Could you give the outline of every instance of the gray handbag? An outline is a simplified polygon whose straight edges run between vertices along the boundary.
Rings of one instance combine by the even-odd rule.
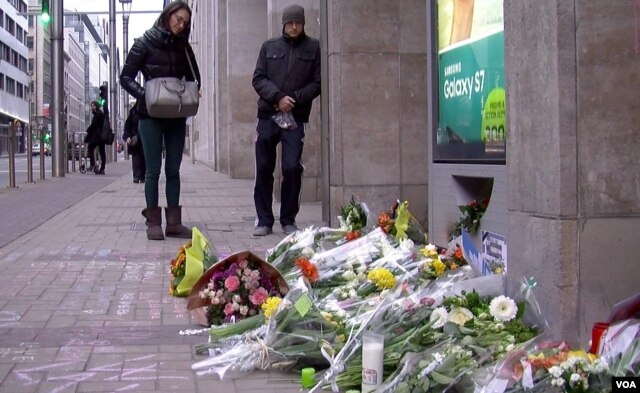
[[[184,118],[193,116],[197,113],[199,105],[199,87],[197,81],[187,81],[184,77],[181,79],[170,77],[162,77],[149,80],[145,84],[145,98],[147,111],[149,116],[157,118]],[[189,55],[185,46],[185,52],[193,78],[196,79],[195,73]]]

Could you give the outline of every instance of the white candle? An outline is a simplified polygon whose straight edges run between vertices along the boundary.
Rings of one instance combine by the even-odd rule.
[[[373,391],[383,382],[383,373],[384,337],[380,335],[375,335],[365,335],[363,342],[362,353],[362,393],[365,393]]]

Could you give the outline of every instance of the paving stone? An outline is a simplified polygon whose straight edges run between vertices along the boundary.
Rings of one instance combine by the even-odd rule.
[[[20,224],[21,236],[5,237],[5,233],[12,233],[0,223],[0,266],[5,277],[12,277],[0,290],[0,392],[95,392],[136,391],[177,392],[275,392],[279,393],[300,392],[295,376],[256,372],[237,380],[220,381],[209,375],[199,376],[190,369],[193,363],[204,358],[194,353],[194,345],[207,343],[207,335],[181,336],[179,330],[203,328],[194,322],[186,308],[186,299],[168,295],[169,263],[185,240],[168,238],[164,241],[147,241],[144,231],[144,218],[139,214],[144,205],[143,191],[130,185],[130,161],[108,164],[107,176],[99,177],[71,174],[63,179],[42,182],[27,190],[20,190],[20,197],[13,200],[4,195],[2,207],[10,210],[38,201],[46,194],[51,199],[45,216],[40,210],[29,211]],[[262,256],[285,236],[279,232],[260,240],[251,236],[254,211],[252,196],[253,181],[231,179],[197,163],[181,167],[183,216],[185,223],[195,223],[212,243],[214,252],[228,255],[245,249]],[[320,204],[303,204],[299,217],[301,222],[322,225]]]

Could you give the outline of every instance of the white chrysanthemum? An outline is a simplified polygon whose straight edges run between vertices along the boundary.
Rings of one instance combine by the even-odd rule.
[[[572,373],[570,377],[570,379],[572,382],[576,382],[581,380],[581,376],[580,375],[576,373]]]
[[[502,295],[491,300],[490,306],[490,313],[496,320],[501,321],[509,321],[515,318],[517,314],[518,309],[516,303],[510,298]]]
[[[405,251],[410,252],[414,249],[415,245],[413,241],[412,240],[407,238],[407,239],[400,240],[399,245],[399,249]]]
[[[431,252],[435,252],[437,251],[437,247],[433,244],[429,244],[425,246],[425,248],[426,250]]]
[[[338,216],[339,224],[339,229],[344,230],[348,230],[349,228],[345,220],[342,216]]]
[[[387,256],[395,252],[396,252],[396,248],[390,244],[386,243],[383,243],[381,248],[381,252],[383,256]]]
[[[349,292],[349,298],[352,299],[357,299],[358,297],[357,292],[353,289],[352,288]]]
[[[307,258],[311,258],[315,253],[315,251],[310,247],[304,247],[301,252],[302,256],[303,256]]]
[[[342,274],[342,278],[348,281],[350,281],[356,278],[356,274],[351,270],[347,270]]]
[[[548,369],[549,373],[555,378],[559,378],[562,375],[563,371],[560,367],[556,366],[552,366],[552,367]]]
[[[443,326],[447,322],[448,318],[448,313],[445,307],[438,307],[431,313],[430,320],[431,322],[435,321],[433,325],[431,325],[435,328],[439,328]]]
[[[552,378],[551,384],[552,386],[556,386],[560,387],[564,385],[565,382],[563,378],[554,378],[553,380]]]

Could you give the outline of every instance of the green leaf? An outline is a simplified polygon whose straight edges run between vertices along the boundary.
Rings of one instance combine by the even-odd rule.
[[[179,285],[182,280],[184,276],[179,276],[181,277],[175,277],[173,281],[172,280],[172,285],[176,287]]]
[[[434,371],[430,374],[434,382],[435,382],[442,385],[448,385],[446,386],[453,384],[456,380],[452,378]]]

